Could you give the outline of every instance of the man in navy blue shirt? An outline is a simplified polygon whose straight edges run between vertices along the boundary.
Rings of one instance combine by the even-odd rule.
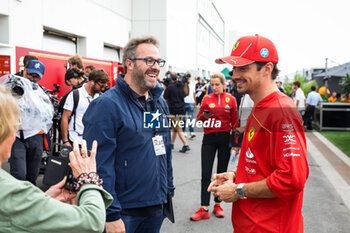
[[[155,233],[159,232],[164,218],[163,204],[167,203],[167,194],[174,194],[175,188],[173,184],[171,144],[170,131],[169,127],[147,128],[145,117],[152,113],[153,117],[151,121],[158,119],[158,122],[168,121],[169,112],[166,102],[161,96],[163,89],[157,81],[160,70],[166,62],[160,58],[158,40],[151,36],[131,39],[123,51],[123,63],[126,74],[118,77],[116,85],[107,92],[91,102],[83,118],[84,130],[84,137],[89,145],[96,139],[99,145],[96,158],[98,175],[104,180],[103,187],[113,196],[114,201],[107,210],[106,227],[106,232],[124,232]]]

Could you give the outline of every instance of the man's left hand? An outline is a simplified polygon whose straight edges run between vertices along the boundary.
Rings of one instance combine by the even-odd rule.
[[[76,197],[76,193],[73,193],[63,188],[65,184],[67,176],[62,181],[57,184],[50,187],[45,193],[49,196],[57,200],[62,202],[66,202],[71,200]]]
[[[237,185],[231,181],[227,181],[223,184],[218,186],[212,187],[211,191],[214,192],[214,196],[218,197],[221,200],[225,202],[234,202],[238,200],[238,197],[235,192]]]

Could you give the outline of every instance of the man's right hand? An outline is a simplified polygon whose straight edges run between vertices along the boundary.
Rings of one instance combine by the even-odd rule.
[[[123,219],[119,219],[113,222],[106,222],[106,233],[125,233],[125,226],[123,221],[121,220]]]
[[[236,175],[235,174],[234,172],[224,172],[226,173],[214,174],[213,176],[213,180],[215,180],[211,182],[207,190],[209,192],[211,192],[213,187],[221,185],[228,181],[232,182],[232,184],[235,180]]]

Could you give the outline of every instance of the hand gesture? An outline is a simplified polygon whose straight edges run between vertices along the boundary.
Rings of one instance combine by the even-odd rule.
[[[91,152],[89,158],[85,139],[82,142],[82,147],[81,152],[80,154],[78,142],[73,142],[73,150],[69,155],[70,162],[69,165],[72,168],[73,176],[77,178],[80,174],[85,173],[97,172],[96,171],[96,157],[97,145],[97,141],[93,141]]]

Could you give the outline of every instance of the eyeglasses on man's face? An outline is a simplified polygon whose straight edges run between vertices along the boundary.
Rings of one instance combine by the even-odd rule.
[[[144,60],[147,66],[152,66],[156,64],[154,63],[157,63],[159,67],[163,67],[165,65],[166,61],[162,59],[146,58],[130,58],[130,60]]]
[[[98,83],[96,83],[101,89],[101,90],[105,89],[107,85],[107,83],[96,82]]]

